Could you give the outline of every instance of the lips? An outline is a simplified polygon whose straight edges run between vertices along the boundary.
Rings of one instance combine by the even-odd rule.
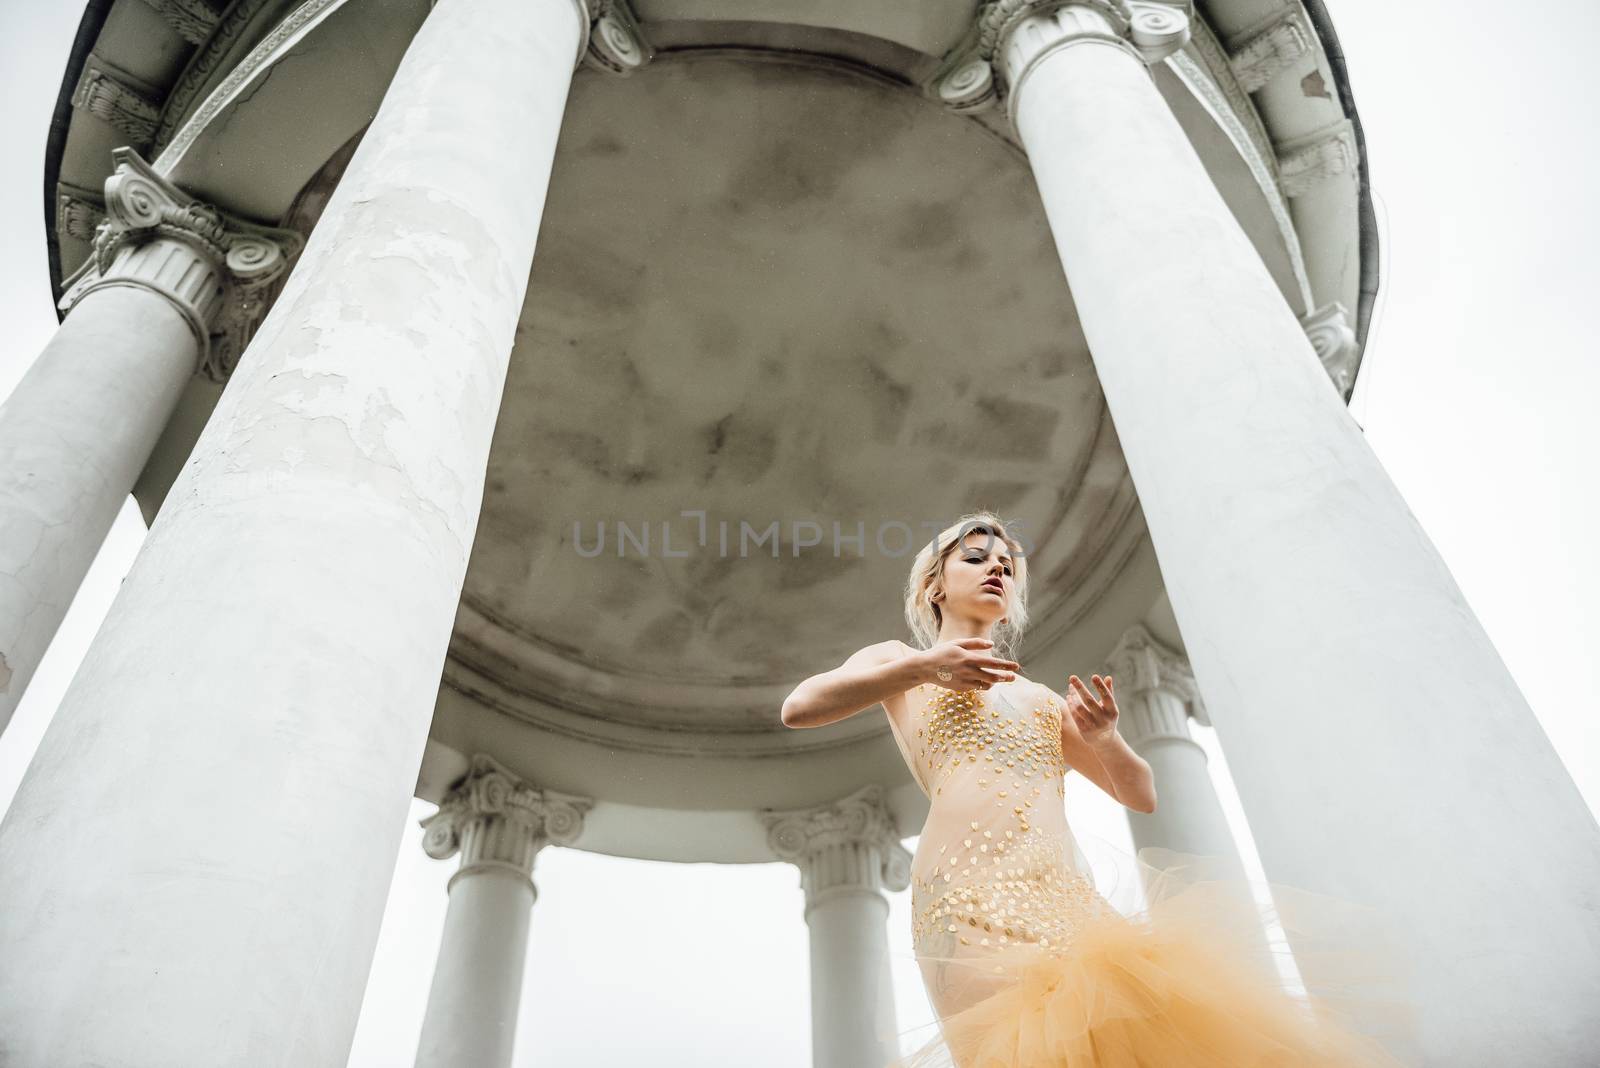
[[[1004,590],[1002,585],[998,580],[988,579],[982,583],[982,588],[990,589],[1003,595]]]

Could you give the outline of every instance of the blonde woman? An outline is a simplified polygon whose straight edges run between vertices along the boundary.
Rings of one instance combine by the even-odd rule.
[[[932,804],[912,863],[913,946],[942,1034],[894,1064],[908,1068],[1026,1068],[1091,1065],[1240,1068],[1252,1065],[1398,1065],[1378,1044],[1321,1020],[1266,976],[1253,938],[1235,903],[1240,888],[1193,882],[1169,898],[1154,893],[1146,912],[1125,916],[1100,895],[1066,818],[1064,776],[1074,769],[1129,809],[1153,813],[1159,800],[1151,769],[1122,739],[1113,677],[1071,675],[1064,695],[1024,676],[1014,655],[1028,618],[1027,561],[997,515],[978,511],[960,518],[923,549],[912,566],[904,604],[915,645],[893,639],[864,647],[835,669],[806,679],[785,699],[781,720],[794,729],[824,726],[881,704],[906,764]]]

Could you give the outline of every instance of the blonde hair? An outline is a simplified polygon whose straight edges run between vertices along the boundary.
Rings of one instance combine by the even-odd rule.
[[[937,642],[942,620],[942,610],[931,599],[932,595],[943,591],[943,572],[945,559],[974,532],[988,534],[1001,539],[1011,552],[1013,568],[1013,598],[1007,609],[1005,621],[996,625],[992,632],[996,655],[1012,660],[1028,622],[1028,572],[1020,543],[1006,531],[1004,522],[993,512],[981,510],[964,515],[922,547],[913,562],[905,593],[904,612],[917,648],[927,649]]]

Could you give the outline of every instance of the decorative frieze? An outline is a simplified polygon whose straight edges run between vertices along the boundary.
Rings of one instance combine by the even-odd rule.
[[[446,859],[459,851],[462,863],[450,883],[472,872],[502,868],[530,879],[536,853],[549,844],[570,845],[581,835],[585,814],[594,806],[591,800],[555,794],[526,783],[486,754],[473,755],[467,775],[444,797],[437,812],[419,822],[424,829],[423,849],[433,859]]]
[[[1337,178],[1354,183],[1359,169],[1359,154],[1353,124],[1348,120],[1342,120],[1333,127],[1279,146],[1279,169],[1283,192],[1290,197],[1303,196],[1323,183]]]
[[[1118,729],[1132,747],[1157,739],[1192,740],[1186,722],[1191,716],[1202,725],[1211,725],[1199,689],[1187,659],[1154,638],[1144,626],[1136,624],[1126,630],[1107,660],[1107,671],[1115,680],[1120,711]]]
[[[1193,7],[1191,0],[989,0],[980,8],[968,41],[951,52],[930,84],[930,93],[956,112],[977,110],[1014,97],[1018,86],[1039,61],[1061,48],[1089,41],[1100,41],[1125,48],[1146,63],[1156,63],[1182,48],[1189,36]]]
[[[88,293],[106,286],[130,286],[149,290],[167,299],[193,329],[201,347],[201,370],[219,381],[227,376],[264,311],[267,288],[281,276],[304,242],[296,232],[259,226],[232,217],[189,196],[161,176],[130,147],[113,151],[114,172],[105,182],[105,217],[95,229],[91,255],[68,280],[59,307],[66,313]],[[63,210],[58,203],[58,223]]]
[[[121,71],[92,53],[85,63],[78,82],[70,101],[73,107],[87,112],[111,124],[134,145],[142,148],[150,143],[154,136],[160,115],[159,91]]]
[[[768,842],[775,855],[797,865],[801,871],[807,911],[833,896],[888,890],[903,891],[910,884],[911,854],[904,848],[885,803],[883,787],[873,783],[835,802],[808,809],[761,814],[768,833]]]
[[[1248,93],[1256,92],[1312,51],[1315,35],[1299,3],[1290,5],[1277,17],[1261,28],[1230,42],[1230,65],[1242,89]]]
[[[1342,398],[1348,396],[1353,385],[1360,350],[1359,343],[1347,309],[1338,301],[1323,306],[1300,319],[1316,354]]]
[[[158,12],[177,34],[190,44],[200,44],[208,39],[220,21],[222,8],[226,4],[221,0],[144,0],[145,4]]]

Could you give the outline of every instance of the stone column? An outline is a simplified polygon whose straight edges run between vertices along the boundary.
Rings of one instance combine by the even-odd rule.
[[[1206,726],[1211,725],[1188,662],[1179,654],[1158,642],[1142,625],[1130,626],[1106,661],[1106,670],[1115,678],[1121,716],[1118,727],[1128,744],[1152,766],[1159,798],[1156,813],[1127,812],[1136,849],[1148,846],[1217,858],[1229,873],[1244,878],[1242,861],[1209,775],[1207,754],[1191,736],[1188,723],[1191,716]]]
[[[1191,878],[1236,881],[1241,924],[1255,923],[1260,964],[1274,980],[1279,978],[1266,926],[1260,923],[1259,906],[1250,890],[1244,866],[1209,773],[1207,755],[1189,733],[1189,719],[1211,726],[1204,704],[1187,659],[1155,639],[1143,625],[1130,626],[1106,661],[1106,670],[1116,678],[1121,716],[1118,728],[1131,747],[1152,766],[1159,804],[1154,814],[1125,810],[1136,850],[1148,847],[1206,858],[1182,861],[1178,874],[1180,882]],[[1141,869],[1141,879],[1150,875]]]
[[[449,904],[416,1059],[417,1068],[505,1068],[511,1064],[526,950],[531,907],[537,896],[531,873],[538,850],[551,843],[570,845],[578,838],[591,801],[554,796],[523,782],[486,755],[476,755],[466,778],[445,797],[437,813],[421,822],[426,831],[423,846],[430,857],[444,860],[459,850],[462,862],[448,884]]]
[[[954,57],[934,89],[958,107],[1000,96],[1027,152],[1193,665],[1231,764],[1268,877],[1383,910],[1417,976],[1423,1062],[1437,1064],[1581,1063],[1591,1054],[1593,1005],[1600,1004],[1600,938],[1591,889],[1600,884],[1600,830],[1454,580],[1345,408],[1307,338],[1163,101],[1146,67],[1185,43],[1190,13],[1187,3],[1006,1],[984,7],[974,52]]]
[[[290,231],[258,227],[202,204],[167,182],[129,148],[114,151],[115,173],[105,182],[106,219],[98,229],[92,254],[72,281],[60,304],[67,318],[0,408],[0,731],[7,724],[116,516],[192,374],[202,366],[216,373],[259,314],[259,293],[277,279],[302,242]]]
[[[886,928],[888,905],[884,890],[901,891],[909,886],[911,855],[901,844],[879,786],[874,783],[834,803],[810,809],[762,814],[774,854],[800,868],[810,942],[813,1063],[819,1068],[879,1068],[899,1054]]]
[[[483,491],[487,454],[524,295],[571,74],[588,27],[574,0],[441,0],[418,32],[300,260],[239,364],[42,741],[0,830],[0,1021],[10,1065],[340,1065],[347,1059],[408,807],[429,727]]]

